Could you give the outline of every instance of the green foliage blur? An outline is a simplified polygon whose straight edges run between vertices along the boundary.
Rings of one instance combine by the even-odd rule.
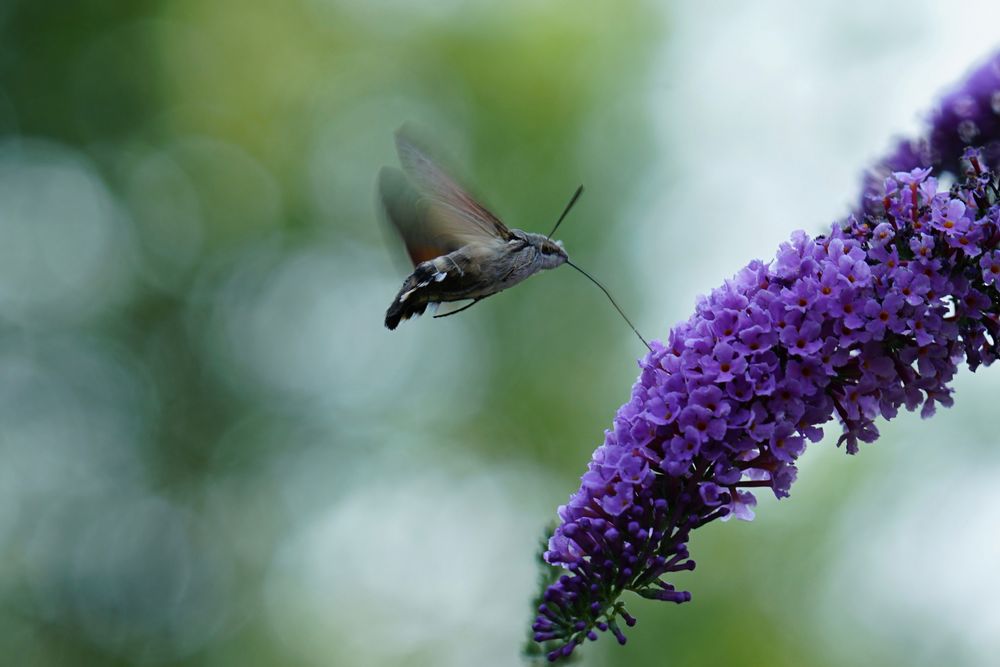
[[[374,179],[379,166],[395,163],[392,132],[406,121],[422,127],[472,190],[511,227],[546,232],[578,183],[588,190],[559,233],[573,259],[602,279],[648,337],[659,337],[692,306],[657,292],[668,283],[693,294],[713,287],[684,277],[695,263],[721,282],[739,266],[712,265],[714,239],[663,246],[663,258],[640,270],[636,249],[662,237],[701,235],[699,220],[657,211],[655,224],[636,221],[632,201],[684,173],[657,135],[674,111],[649,104],[651,95],[669,85],[655,69],[672,26],[664,5],[638,0],[488,2],[376,0],[155,0],[3,0],[0,11],[0,663],[19,666],[168,665],[199,667],[516,665],[531,615],[537,540],[577,481],[617,406],[626,400],[642,348],[597,290],[567,268],[543,274],[452,319],[406,321],[395,333],[382,328],[383,313],[408,270],[402,248],[375,216]],[[586,665],[840,665],[829,628],[853,612],[843,546],[843,498],[896,465],[880,448],[856,466],[824,444],[789,505],[763,499],[758,523],[710,525],[691,546],[700,568],[677,584],[694,591],[694,602],[681,608],[632,599],[630,608],[640,621],[623,649],[607,637],[581,651]],[[937,619],[931,614],[899,632],[854,637],[873,664],[923,664],[899,638],[918,636]],[[950,635],[922,656],[963,656],[963,638]],[[951,422],[923,431],[913,418],[904,434],[947,439]],[[737,222],[750,236],[760,210]],[[970,421],[970,437],[989,438],[989,429]]]
[[[580,13],[572,2],[465,7],[447,1],[426,9],[410,3],[125,1],[86,0],[72,3],[7,1],[0,10],[0,160],[2,291],[3,495],[0,653],[17,665],[234,664],[465,664],[461,657],[486,650],[500,665],[517,659],[533,578],[533,543],[599,436],[610,410],[629,385],[638,351],[599,294],[572,275],[550,275],[479,307],[463,320],[411,322],[390,335],[380,317],[405,274],[404,254],[376,220],[373,183],[379,165],[396,163],[391,133],[407,120],[425,127],[475,190],[512,226],[545,231],[579,182],[589,185],[586,199],[563,229],[574,256],[613,285],[626,305],[638,305],[616,236],[625,228],[616,206],[650,158],[640,82],[661,29],[652,9],[639,2],[600,2]],[[302,591],[315,583],[298,575],[302,536],[400,475],[413,493],[453,476],[494,483],[494,464],[525,488],[524,517],[501,515],[524,535],[506,551],[521,582],[494,571],[489,585],[517,591],[494,647],[436,648],[434,642],[463,640],[447,613],[429,642],[377,606],[387,602],[363,587],[337,596],[351,572],[337,573],[327,598]],[[396,577],[390,599],[406,597],[423,564],[393,529],[402,521],[357,509],[364,531],[334,529],[330,540],[367,539],[366,551],[394,550],[400,570],[367,575]],[[420,499],[462,523],[476,523],[469,490]],[[352,559],[331,543],[330,560],[307,574],[320,579]],[[446,596],[403,604],[408,616],[455,603]],[[488,512],[462,539],[491,539]],[[379,512],[398,510],[386,497]],[[371,650],[394,636],[400,644]],[[519,495],[505,487],[500,502]]]

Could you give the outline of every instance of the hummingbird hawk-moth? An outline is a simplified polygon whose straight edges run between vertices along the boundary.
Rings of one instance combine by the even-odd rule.
[[[384,167],[379,171],[377,188],[385,216],[402,238],[414,267],[386,312],[385,326],[392,331],[403,320],[419,315],[443,302],[473,300],[467,305],[436,317],[452,315],[541,271],[568,264],[591,280],[605,293],[642,341],[646,344],[605,288],[592,277],[570,261],[561,243],[550,238],[584,190],[579,186],[548,236],[510,228],[478,202],[428,156],[402,127],[396,134],[396,146],[402,168]]]

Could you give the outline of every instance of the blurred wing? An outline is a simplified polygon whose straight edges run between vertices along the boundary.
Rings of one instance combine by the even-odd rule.
[[[434,199],[424,196],[413,187],[401,170],[385,166],[379,172],[377,185],[379,198],[386,218],[403,240],[410,258],[414,265],[447,254],[464,246],[498,241],[496,235],[485,233],[479,225],[452,214]]]
[[[396,132],[396,144],[403,170],[420,192],[430,200],[434,221],[443,231],[454,232],[466,228],[473,227],[482,234],[505,241],[512,238],[510,231],[499,219],[482,206],[426,155],[410,137],[405,126]]]

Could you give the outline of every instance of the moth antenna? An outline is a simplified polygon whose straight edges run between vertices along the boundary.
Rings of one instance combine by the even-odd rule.
[[[546,237],[550,239],[556,231],[561,223],[567,215],[583,192],[583,185],[581,184],[577,189],[573,195],[555,224],[551,232]]]
[[[643,337],[618,305],[608,290],[598,281],[592,276],[581,268],[570,261],[567,260],[567,264],[579,272],[587,278],[603,291],[618,312],[636,335],[647,348],[651,351],[653,350],[647,341]],[[576,193],[579,194],[580,190]]]

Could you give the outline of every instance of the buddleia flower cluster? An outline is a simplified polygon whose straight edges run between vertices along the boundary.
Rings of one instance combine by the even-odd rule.
[[[866,185],[866,200],[857,212],[816,238],[796,231],[770,262],[754,261],[697,303],[693,317],[671,330],[640,363],[641,374],[582,478],[580,488],[558,512],[559,522],[543,556],[554,572],[539,599],[532,635],[551,661],[569,656],[578,645],[606,630],[625,644],[624,627],[636,623],[619,599],[625,590],[655,600],[684,603],[692,596],[674,587],[674,574],[695,568],[687,550],[692,530],[718,519],[753,519],[754,489],[767,489],[779,498],[786,497],[796,477],[796,462],[810,443],[818,442],[831,422],[841,445],[850,455],[879,436],[877,420],[894,418],[902,408],[930,417],[938,406],[952,405],[951,382],[962,362],[972,370],[996,361],[1000,349],[1000,209],[996,160],[1000,153],[1000,53],[943,101],[924,140],[900,143]],[[945,169],[957,172],[957,184],[946,188],[938,178]]]

